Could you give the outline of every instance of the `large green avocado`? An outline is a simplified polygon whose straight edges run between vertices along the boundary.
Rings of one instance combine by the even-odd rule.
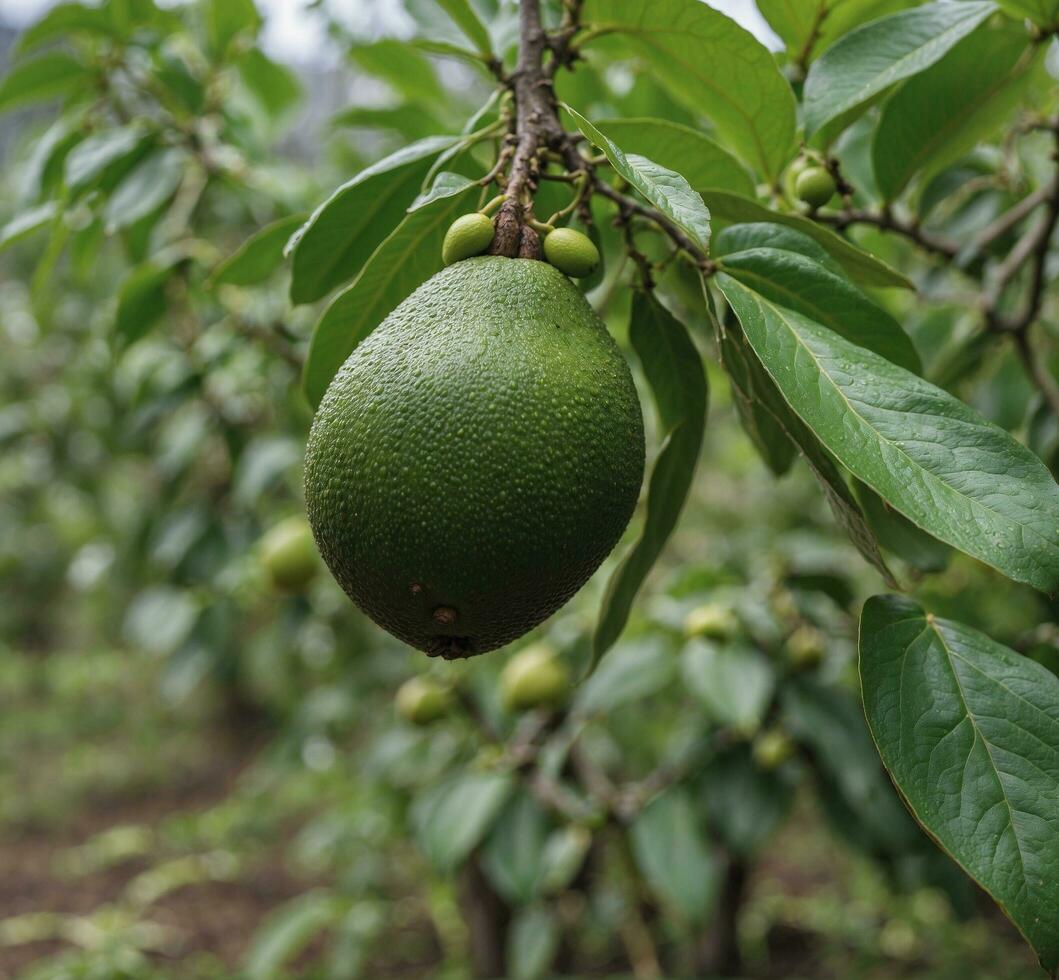
[[[644,470],[644,437],[641,410],[627,364],[597,315],[569,279],[552,266],[535,260],[485,256],[454,263],[417,289],[352,353],[329,386],[313,422],[306,458],[306,497],[309,517],[322,555],[341,586],[372,619],[401,640],[434,656],[467,657],[500,647],[534,627],[563,605],[585,582],[615,545],[634,510]]]

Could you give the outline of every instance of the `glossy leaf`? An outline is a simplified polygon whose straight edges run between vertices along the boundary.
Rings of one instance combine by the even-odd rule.
[[[720,189],[707,189],[702,195],[715,221],[734,223],[770,223],[783,225],[795,229],[820,244],[835,261],[839,263],[851,279],[865,286],[914,288],[911,282],[902,274],[879,259],[864,251],[830,229],[801,215],[789,214],[774,211],[755,201]]]
[[[65,183],[71,191],[76,192],[86,189],[93,184],[130,165],[144,152],[151,137],[141,126],[131,124],[120,128],[106,130],[87,138],[72,149],[66,158],[64,174]]]
[[[291,298],[294,303],[311,302],[321,298],[338,285],[356,275],[378,245],[393,231],[416,195],[434,159],[456,141],[450,137],[429,137],[402,149],[367,168],[335,191],[313,214],[291,241],[288,250],[293,256]]]
[[[803,98],[806,135],[826,142],[895,84],[925,70],[942,58],[953,46],[977,27],[998,8],[987,0],[938,0],[932,3],[873,21],[842,37],[813,64],[805,83]]]
[[[838,460],[898,511],[934,536],[986,562],[1012,578],[1050,592],[1059,589],[1059,488],[1038,458],[1011,437],[947,393],[873,353],[855,345],[799,313],[782,308],[722,273],[717,279],[740,321],[747,339],[790,406]]]
[[[1059,0],[997,0],[998,7],[1017,18],[1027,17],[1041,27],[1054,29],[1059,26]]]
[[[18,50],[27,51],[54,40],[73,34],[85,34],[91,36],[119,36],[112,19],[106,9],[89,6],[76,2],[58,4],[22,32],[18,39]]]
[[[696,924],[707,921],[712,914],[716,901],[719,879],[718,861],[710,849],[698,824],[695,808],[684,787],[674,787],[652,801],[637,817],[631,826],[631,843],[636,862],[650,889],[685,922]]]
[[[42,101],[71,92],[85,84],[91,76],[85,65],[69,55],[59,52],[51,52],[17,65],[0,80],[0,113],[30,103]]]
[[[652,295],[638,291],[633,296],[629,339],[639,358],[657,408],[662,444],[648,479],[645,520],[639,537],[622,559],[608,583],[593,640],[593,664],[613,645],[625,626],[636,595],[676,525],[689,490],[703,439],[707,402],[707,383],[701,359],[685,328]]]
[[[687,233],[704,251],[708,251],[710,235],[710,214],[700,195],[694,191],[683,176],[637,154],[625,154],[619,147],[576,111],[566,108],[585,137],[604,152],[617,173],[638,191],[642,196]]]
[[[751,856],[760,848],[789,812],[794,800],[794,782],[788,778],[784,769],[765,771],[754,763],[748,745],[743,742],[715,756],[704,769],[698,783],[698,795],[711,827],[717,831],[726,846],[742,856]]]
[[[446,872],[455,869],[481,841],[499,814],[514,787],[511,775],[467,770],[441,784],[426,790],[413,806],[411,817],[417,843],[428,859],[439,871]]]
[[[875,180],[884,198],[892,201],[916,175],[924,183],[949,163],[956,161],[1010,120],[1033,74],[1032,67],[1040,63],[1025,31],[1010,25],[998,30],[979,29],[956,45],[941,61],[906,83],[884,104],[873,140],[872,157]]]
[[[996,900],[1034,947],[1045,969],[1053,973],[1059,968],[1059,716],[1059,679],[1044,667],[964,625],[930,615],[908,598],[878,595],[866,602],[861,620],[860,667],[866,715],[883,761],[917,819],[949,854]]]
[[[715,187],[750,196],[755,192],[754,183],[741,163],[726,150],[709,137],[691,127],[661,119],[647,118],[604,119],[596,123],[596,128],[628,153],[638,154],[682,175],[696,192]]]
[[[151,153],[124,177],[108,200],[103,215],[108,234],[129,226],[150,214],[160,207],[176,193],[183,177],[189,160],[187,153],[181,148],[169,148]]]
[[[58,210],[56,202],[48,202],[24,212],[14,217],[0,229],[0,251],[9,247],[50,225],[55,220]]]
[[[795,129],[795,104],[793,94],[770,52],[752,35],[723,14],[696,0],[587,0],[581,20],[592,28],[619,33],[628,39],[670,91],[693,111],[707,115],[721,136],[745,162],[770,179],[775,178],[793,154]]]
[[[549,824],[547,815],[528,792],[521,790],[509,802],[482,849],[481,857],[483,868],[497,891],[515,905],[526,904],[535,897],[540,887],[544,870],[543,858],[548,836]]]
[[[792,410],[748,343],[739,322],[728,322],[715,325],[724,366],[729,375],[744,424],[764,459],[777,474],[782,474],[790,463],[788,456],[795,449],[800,453],[819,482],[834,516],[859,551],[892,586],[896,582],[881,552],[877,538],[860,506],[852,494],[843,473],[820,441]],[[782,441],[781,436],[791,445],[789,449]]]
[[[218,265],[211,277],[212,283],[245,286],[255,285],[269,278],[283,261],[284,246],[292,234],[305,221],[305,214],[293,214],[268,224],[244,242],[237,251]]]
[[[205,20],[207,36],[213,53],[216,57],[223,58],[234,40],[241,35],[256,35],[263,22],[253,0],[205,0]]]
[[[951,547],[934,538],[889,506],[872,489],[856,479],[853,484],[853,491],[869,523],[885,549],[919,571],[927,573],[942,571],[947,565],[952,553]]]
[[[635,700],[643,699],[663,689],[676,678],[677,662],[668,646],[655,637],[619,644],[578,690],[575,706],[578,713],[587,715],[604,713]]]
[[[508,935],[506,951],[513,980],[534,980],[550,975],[549,970],[558,950],[561,934],[561,926],[553,910],[545,906],[535,905],[516,911]]]
[[[117,334],[123,344],[128,345],[144,336],[166,312],[166,287],[176,261],[154,261],[144,262],[131,271],[120,287],[116,320]]]
[[[434,0],[442,8],[452,20],[472,43],[480,54],[487,57],[492,57],[492,45],[488,31],[468,0]]]
[[[776,678],[768,659],[755,648],[736,645],[724,646],[696,638],[686,645],[682,654],[682,674],[688,690],[697,697],[713,720],[747,735],[754,733],[760,727],[774,691]]]
[[[826,326],[847,339],[916,373],[921,369],[919,357],[910,339],[893,317],[872,302],[842,275],[835,273],[806,255],[782,248],[758,246],[723,256],[718,267],[751,289],[775,303],[797,311]]]
[[[312,337],[303,374],[303,386],[311,405],[318,405],[330,381],[354,348],[410,293],[442,268],[441,247],[445,232],[456,217],[472,206],[473,190],[465,190],[453,196],[438,198],[406,215],[399,225],[377,248],[352,284],[336,296],[317,324]]]

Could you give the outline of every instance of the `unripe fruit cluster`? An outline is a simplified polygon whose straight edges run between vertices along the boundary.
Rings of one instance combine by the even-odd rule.
[[[799,173],[795,182],[795,192],[798,198],[812,208],[818,208],[826,204],[836,192],[837,187],[833,175],[823,166],[811,166]]]
[[[543,243],[543,252],[546,260],[566,275],[575,278],[587,277],[596,271],[600,262],[600,255],[596,246],[588,236],[572,228],[558,228],[548,232]],[[485,253],[493,242],[495,231],[493,220],[482,212],[473,212],[457,218],[447,230],[442,247],[442,259],[445,266]]]
[[[399,688],[395,697],[395,706],[398,716],[412,724],[423,726],[428,725],[449,714],[453,704],[453,697],[449,689],[428,678],[420,677],[412,677]]]
[[[303,517],[294,516],[278,523],[265,534],[259,543],[259,555],[261,563],[273,587],[284,592],[301,592],[312,580],[320,568],[320,560],[309,524]]]

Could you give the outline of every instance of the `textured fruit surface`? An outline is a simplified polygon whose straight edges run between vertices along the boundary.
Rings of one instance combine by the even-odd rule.
[[[537,644],[522,650],[511,659],[502,671],[500,681],[502,702],[508,711],[521,711],[543,706],[559,704],[565,697],[570,685],[569,671],[552,649],[542,644]]]
[[[482,253],[487,250],[493,239],[494,229],[492,220],[486,215],[477,212],[463,215],[455,220],[446,232],[442,247],[442,263],[447,266],[457,262]]]
[[[427,725],[447,715],[452,706],[452,696],[450,691],[436,682],[426,678],[414,677],[407,681],[399,688],[395,697],[395,707],[399,716],[410,723],[418,725]]]
[[[644,466],[643,421],[628,366],[597,315],[570,281],[548,263],[486,256],[460,262],[443,270],[414,292],[351,354],[327,390],[313,424],[306,455],[306,495],[309,517],[323,556],[343,589],[380,625],[410,645],[446,657],[470,656],[504,645],[536,625],[569,600],[616,544],[635,506]]]
[[[795,183],[796,193],[799,199],[813,207],[820,207],[827,203],[835,193],[836,185],[833,177],[824,167],[812,166],[800,173]]]
[[[299,591],[308,585],[319,569],[320,562],[310,526],[303,517],[291,517],[281,522],[269,530],[262,539],[260,545],[260,559],[274,587],[286,591]]]
[[[543,249],[546,260],[569,277],[579,278],[591,275],[599,265],[600,255],[594,243],[584,234],[574,229],[560,228],[549,233],[544,240]]]

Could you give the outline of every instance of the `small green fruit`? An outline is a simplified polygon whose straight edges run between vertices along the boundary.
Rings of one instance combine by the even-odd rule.
[[[569,689],[569,671],[549,646],[538,644],[526,648],[514,656],[505,667],[500,677],[501,697],[508,711],[523,711],[542,706],[557,704],[563,700]]]
[[[740,631],[740,622],[731,608],[722,604],[714,602],[695,607],[686,615],[684,622],[684,633],[686,637],[702,637],[713,640],[724,641],[733,639]]]
[[[283,591],[292,592],[302,591],[316,575],[320,566],[320,560],[309,524],[304,518],[296,516],[287,519],[274,526],[262,538],[259,547],[260,560],[273,586]]]
[[[828,202],[835,193],[837,188],[833,177],[826,168],[819,166],[813,166],[803,171],[797,178],[795,185],[795,191],[798,198],[813,208],[821,207]]]
[[[423,726],[431,724],[448,714],[452,706],[452,695],[448,689],[431,680],[421,677],[413,677],[404,683],[398,690],[395,697],[395,705],[397,713],[402,719],[413,724]]]
[[[826,644],[824,636],[815,627],[804,625],[797,628],[786,641],[785,650],[789,662],[794,666],[801,669],[810,668],[819,664],[822,660],[826,651]]]
[[[572,228],[559,228],[547,234],[544,240],[543,249],[544,255],[548,262],[565,274],[574,278],[582,278],[591,275],[599,265],[600,259],[599,252],[594,243],[584,234]]]
[[[455,220],[447,231],[443,242],[442,253],[443,265],[448,266],[454,263],[483,253],[489,248],[494,236],[493,220],[478,211],[463,215]]]
[[[752,746],[752,756],[755,763],[762,770],[771,771],[776,769],[793,756],[796,749],[795,742],[780,728],[771,728],[760,733],[755,739]]]

